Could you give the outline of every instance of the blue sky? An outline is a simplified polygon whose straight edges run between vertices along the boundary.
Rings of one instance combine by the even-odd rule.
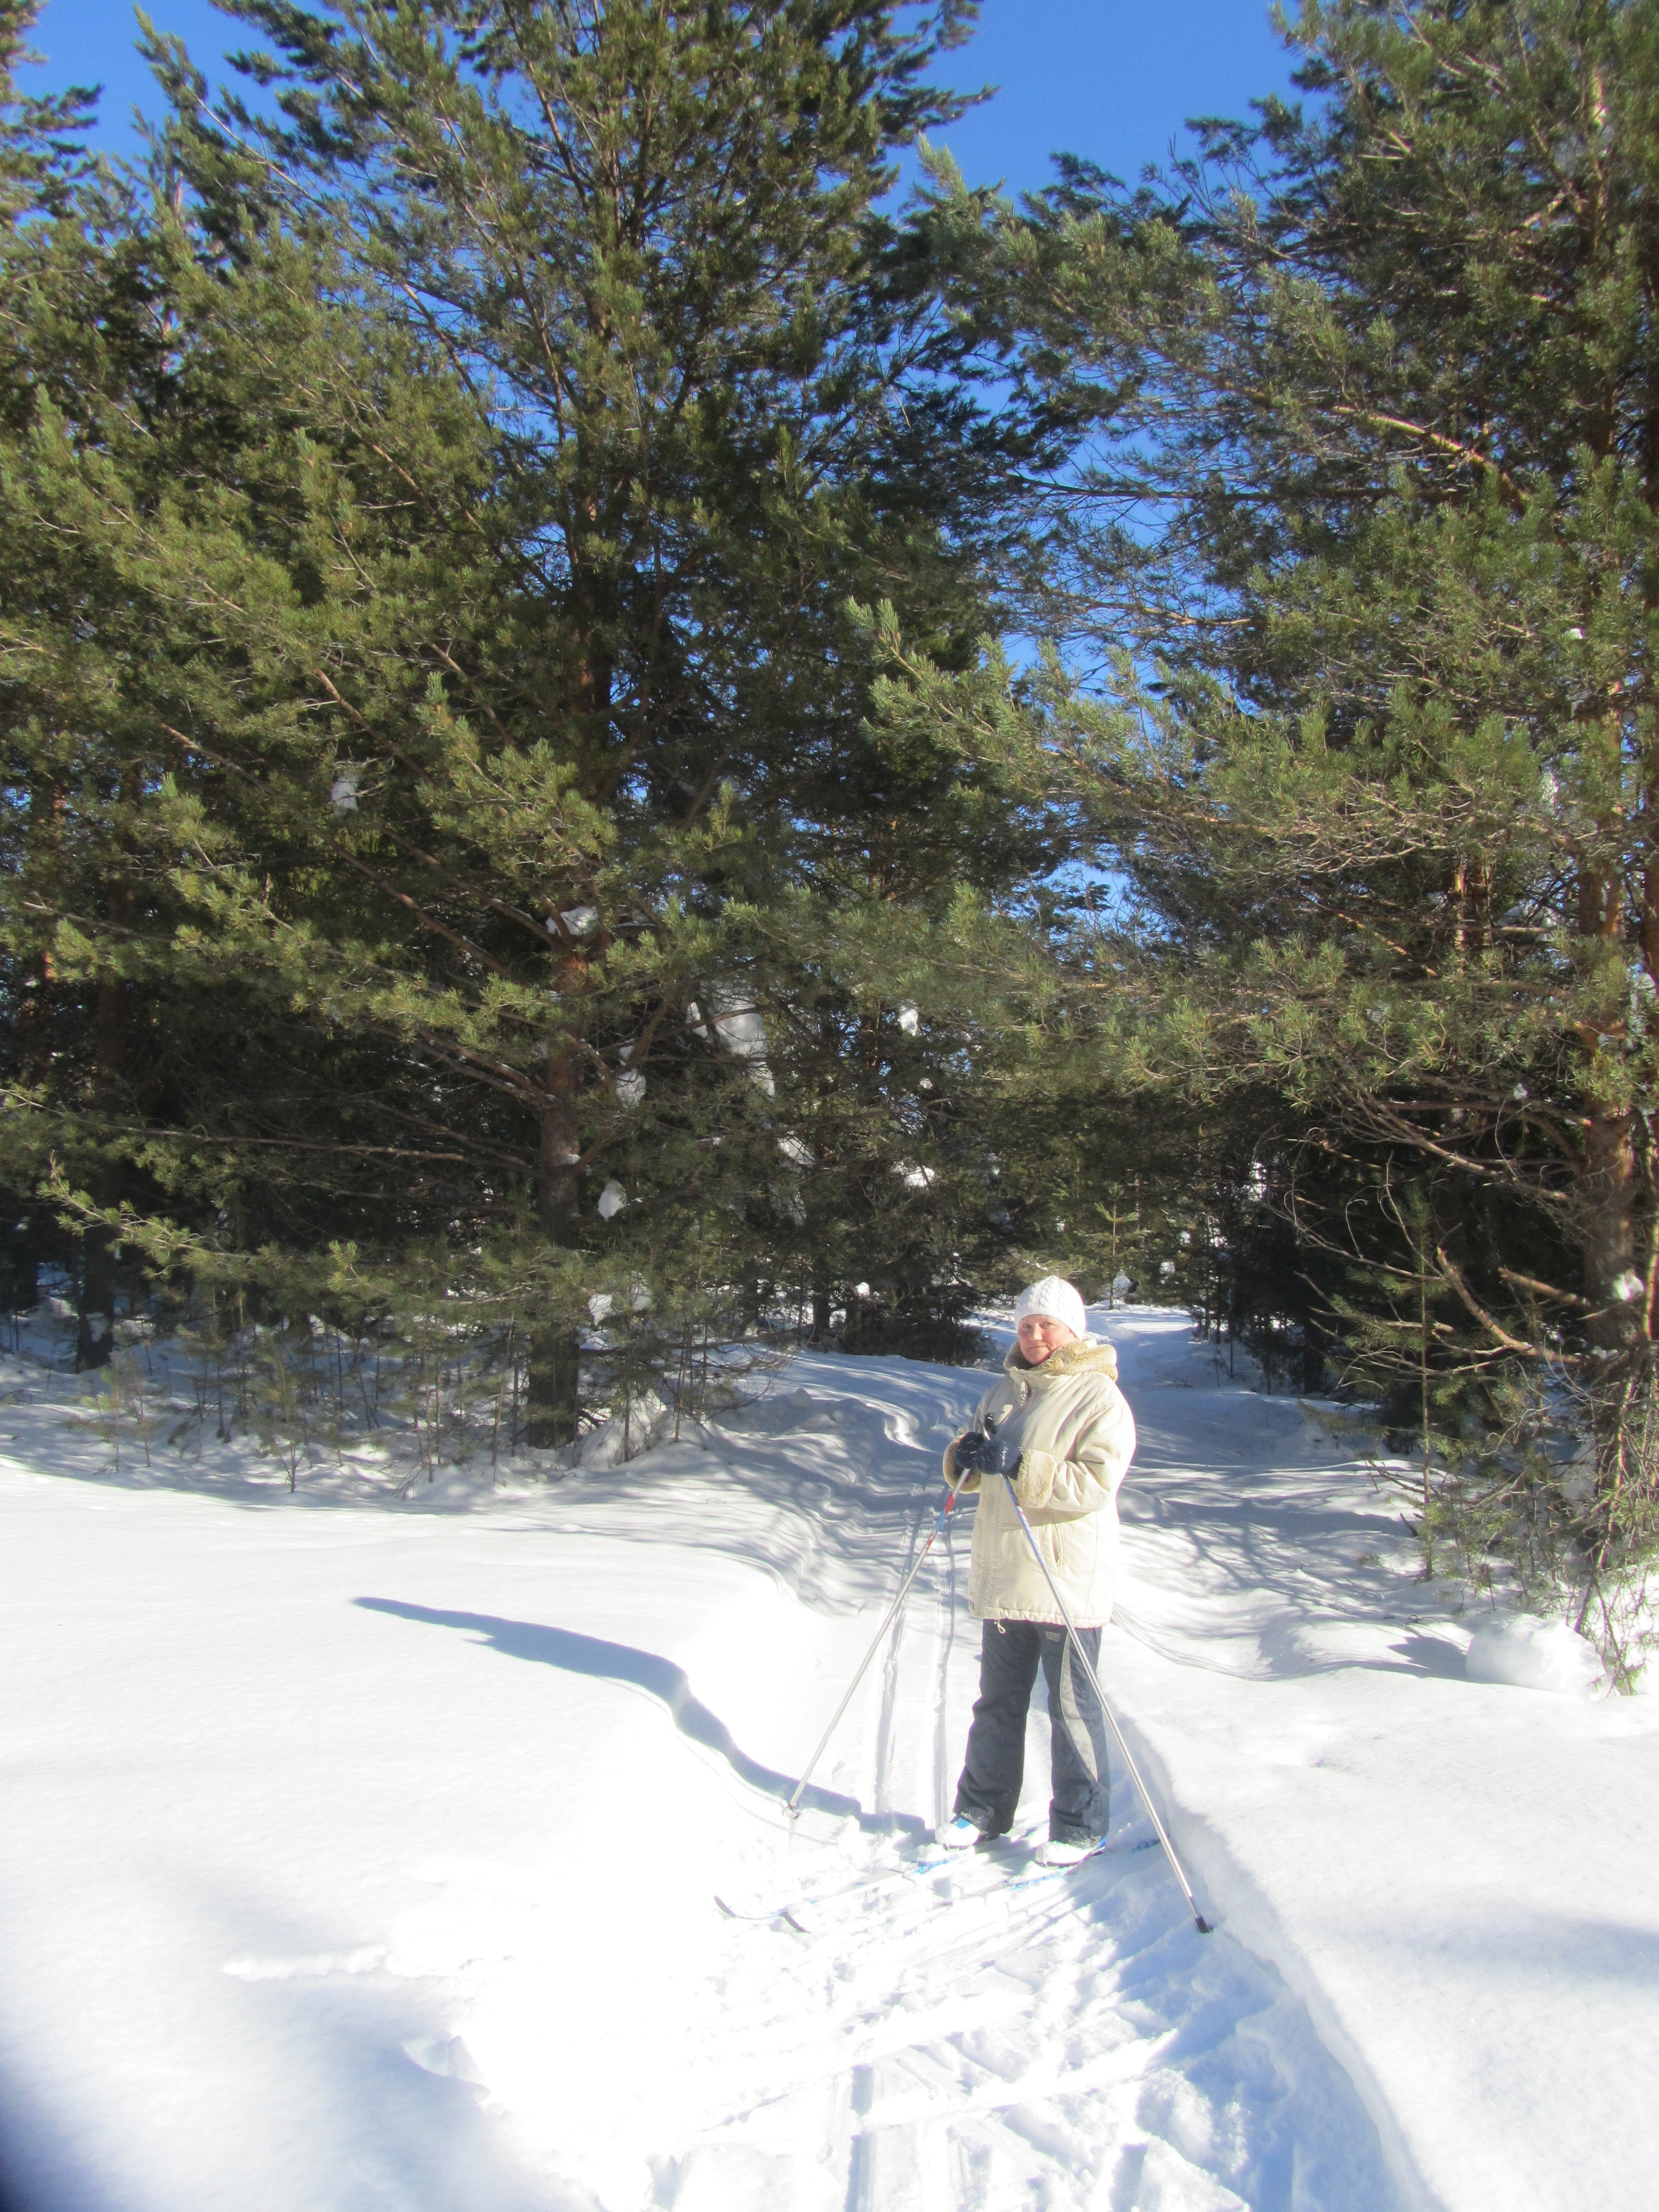
[[[1081,155],[1131,180],[1146,162],[1164,161],[1186,118],[1201,114],[1243,115],[1252,98],[1289,88],[1290,58],[1272,28],[1265,0],[985,0],[979,32],[939,75],[959,88],[996,83],[999,96],[958,123],[946,139],[970,184],[1006,182],[1011,190],[1035,187],[1048,179],[1050,155],[1061,150]],[[100,82],[105,87],[100,138],[113,149],[132,151],[131,109],[155,106],[154,86],[132,47],[137,28],[129,0],[48,0],[30,42],[48,57],[45,68],[26,73],[27,88],[43,91],[74,82]],[[224,49],[253,42],[246,27],[219,14],[206,0],[149,0],[149,11],[160,28],[181,36],[211,80],[222,76]]]

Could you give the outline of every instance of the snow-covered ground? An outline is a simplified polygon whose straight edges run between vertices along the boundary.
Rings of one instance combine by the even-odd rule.
[[[298,1491],[246,1460],[139,1462],[64,1425],[62,1393],[11,1360],[0,1431],[0,2135],[13,2193],[27,2212],[1070,2212],[1626,2210],[1651,2204],[1659,2139],[1649,2055],[1659,2042],[1659,1698],[1612,1701],[1469,1678],[1470,1613],[1421,1582],[1396,1507],[1291,1401],[1231,1384],[1174,1313],[1095,1315],[1117,1344],[1142,1443],[1124,1493],[1126,1580],[1103,1673],[1218,1930],[1200,1936],[1121,1776],[1111,1851],[1066,1880],[1015,1890],[985,1857],[949,1878],[854,1884],[896,1868],[948,1804],[975,1686],[977,1632],[963,1610],[968,1528],[952,1522],[848,1717],[793,1831],[780,1808],[925,1531],[939,1454],[985,1377],[897,1360],[802,1358],[710,1435],[547,1488],[443,1481],[396,1502],[347,1477]],[[1046,1833],[1047,1759],[1036,1720],[1021,1832]],[[1475,1672],[1525,1674],[1488,1633]]]

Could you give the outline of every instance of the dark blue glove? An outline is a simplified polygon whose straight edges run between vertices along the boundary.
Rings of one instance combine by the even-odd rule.
[[[975,1473],[1012,1477],[1018,1472],[1022,1455],[1017,1449],[994,1437],[970,1432],[954,1445],[954,1460],[957,1473]]]

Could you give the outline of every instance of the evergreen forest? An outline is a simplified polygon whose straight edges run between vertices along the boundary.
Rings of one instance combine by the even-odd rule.
[[[972,0],[240,0],[241,93],[217,95],[164,25],[145,33],[168,112],[137,164],[90,149],[95,94],[22,89],[36,0],[0,0],[1,1313],[58,1312],[77,1368],[142,1395],[124,1349],[155,1333],[195,1347],[201,1425],[253,1421],[297,1480],[335,1403],[401,1393],[428,1469],[478,1445],[556,1476],[603,1418],[681,1424],[793,1343],[970,1362],[983,1307],[1050,1269],[1097,1298],[1169,1301],[1271,1387],[1370,1407],[1427,1566],[1563,1601],[1628,1678],[1659,1532],[1659,11],[1651,0],[1307,0],[1286,27],[1300,96],[1191,126],[1182,158],[1130,180],[1061,155],[1047,190],[1014,199],[963,178],[938,138],[966,104],[933,79],[973,31]]]

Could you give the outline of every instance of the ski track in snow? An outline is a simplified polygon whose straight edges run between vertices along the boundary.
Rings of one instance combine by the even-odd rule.
[[[978,1634],[962,1610],[969,1520],[952,1515],[790,1827],[781,1807],[926,1533],[941,1451],[987,1377],[897,1360],[799,1357],[768,1396],[708,1433],[616,1470],[504,1496],[461,1483],[392,1508],[323,1486],[290,1503],[273,1484],[130,1475],[120,1484],[50,1408],[11,1404],[13,1456],[0,1475],[19,1573],[0,1622],[0,1662],[27,1690],[3,1741],[21,1819],[3,1840],[0,1921],[13,1967],[0,2003],[0,2129],[25,2212],[1376,2212],[1565,2206],[1510,2182],[1466,2087],[1493,2066],[1479,2041],[1459,2075],[1431,1996],[1371,2018],[1362,1992],[1411,1966],[1365,1927],[1345,1952],[1316,1870],[1376,1829],[1376,1801],[1309,1794],[1358,1784],[1332,1746],[1387,1735],[1391,1711],[1345,1738],[1326,1676],[1377,1697],[1440,1683],[1504,1723],[1523,1693],[1462,1684],[1462,1630],[1416,1596],[1392,1516],[1289,1402],[1228,1388],[1176,1315],[1112,1316],[1143,1440],[1124,1498],[1127,1583],[1103,1660],[1219,1931],[1200,1938],[1122,1773],[1114,1769],[1113,1850],[1065,1880],[1009,1890],[990,1854],[931,1877],[896,1875],[949,1804],[976,1680]],[[1017,1842],[1046,1833],[1046,1720],[1035,1711]],[[1427,2111],[1411,2065],[1441,2076],[1474,2158]],[[1305,1955],[1285,1932],[1303,1895],[1319,1946]],[[726,1918],[714,1893],[757,1913],[808,1897],[795,1917]],[[1582,2202],[1634,2209],[1613,2168]]]

